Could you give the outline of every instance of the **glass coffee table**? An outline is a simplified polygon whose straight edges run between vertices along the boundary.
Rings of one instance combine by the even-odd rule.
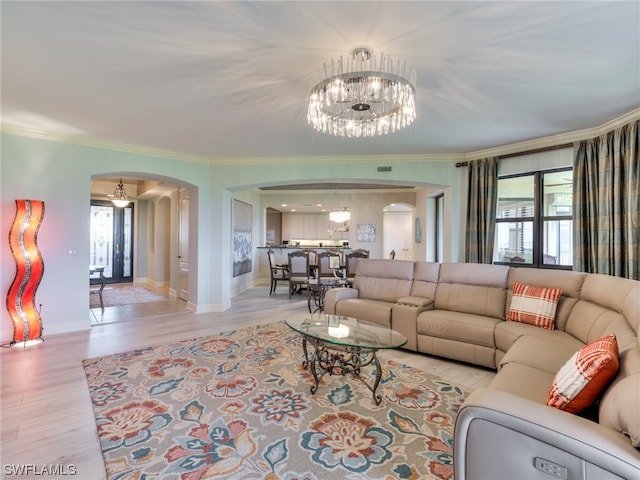
[[[311,388],[311,393],[315,395],[320,381],[325,374],[334,375],[343,375],[351,374],[358,379],[372,392],[374,401],[378,406],[383,398],[375,393],[382,378],[382,369],[377,356],[377,350],[401,348],[407,341],[406,337],[400,333],[385,327],[353,318],[317,312],[293,315],[285,319],[285,323],[293,330],[301,335],[304,355],[303,368],[310,367],[315,383]],[[361,375],[363,367],[374,366],[376,374],[372,385]],[[307,344],[313,345],[313,353],[309,354]]]

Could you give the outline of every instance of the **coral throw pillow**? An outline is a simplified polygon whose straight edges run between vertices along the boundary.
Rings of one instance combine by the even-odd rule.
[[[530,324],[550,330],[554,330],[555,326],[555,315],[557,306],[562,292],[562,288],[547,288],[527,285],[519,282],[514,282],[510,309],[507,316],[507,320]]]
[[[594,403],[602,392],[617,373],[619,368],[619,354],[616,336],[612,334],[589,343],[570,358],[556,374],[548,394],[547,405],[572,413],[580,412]]]

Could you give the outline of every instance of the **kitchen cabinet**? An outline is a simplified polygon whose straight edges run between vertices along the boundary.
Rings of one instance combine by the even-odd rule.
[[[329,236],[328,231],[331,228],[329,218],[327,213],[322,215],[317,215],[316,222],[316,234],[318,240],[329,240]]]
[[[286,236],[287,238],[294,239],[306,239],[305,232],[305,215],[295,214],[290,214],[290,234]]]
[[[304,224],[304,236],[301,238],[308,239],[315,239],[319,238],[317,230],[317,219],[320,215],[310,214],[302,215]]]
[[[336,230],[343,225],[329,221],[329,217],[327,213],[307,214],[299,214],[293,213],[291,214],[284,214],[282,224],[283,228],[282,239],[305,240],[317,240],[321,241],[330,239],[328,229]],[[336,240],[348,239],[348,232],[340,232],[334,234],[333,239]]]

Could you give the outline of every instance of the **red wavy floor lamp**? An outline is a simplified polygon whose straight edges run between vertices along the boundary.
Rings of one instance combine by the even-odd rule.
[[[25,343],[36,340],[42,340],[42,321],[39,310],[36,308],[35,293],[42,279],[44,268],[42,256],[37,244],[37,236],[44,214],[44,202],[37,200],[16,200],[16,214],[9,233],[9,243],[16,265],[16,274],[7,294],[6,305],[13,323],[14,331],[13,339],[9,346],[21,342]]]

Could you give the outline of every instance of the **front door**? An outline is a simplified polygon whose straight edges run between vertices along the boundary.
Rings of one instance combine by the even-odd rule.
[[[104,266],[105,283],[124,283],[133,281],[133,203],[123,208],[115,207],[110,201],[91,200],[90,239],[90,254],[89,265]],[[98,275],[93,275],[90,283],[98,283],[100,280]]]

